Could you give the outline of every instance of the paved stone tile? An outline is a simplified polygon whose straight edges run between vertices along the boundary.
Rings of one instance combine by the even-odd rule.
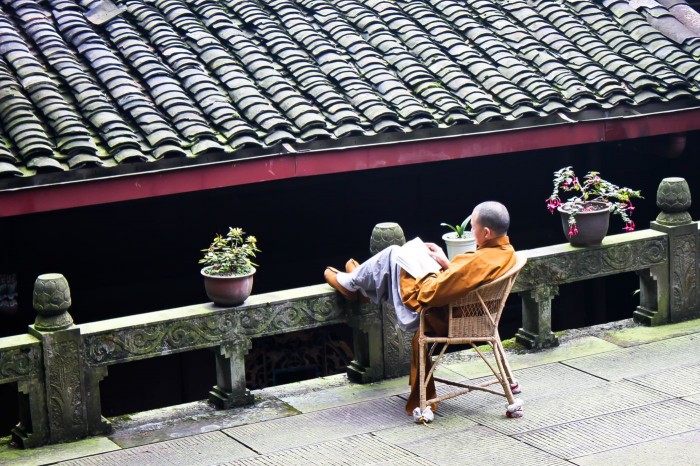
[[[663,402],[612,413],[515,435],[514,437],[533,446],[568,459],[581,457],[672,435],[700,429],[700,406],[678,399],[672,399]],[[627,464],[635,464],[631,461]]]
[[[264,393],[256,393],[256,400],[253,406],[236,407],[226,410],[218,410],[206,401],[195,402],[133,414],[113,421],[114,432],[108,437],[114,442],[123,448],[127,448],[199,434],[250,423],[260,422],[286,416],[299,414],[285,403]]]
[[[43,446],[33,449],[28,449],[22,450],[14,448],[2,448],[0,451],[0,465],[25,466],[35,466],[41,464],[49,464],[77,457],[92,455],[96,455],[112,451],[119,450],[119,446],[106,438],[100,437],[95,437],[70,443]]]
[[[627,381],[621,381],[592,387],[576,387],[550,396],[529,400],[522,395],[524,416],[518,419],[512,419],[505,416],[506,399],[493,407],[483,408],[467,408],[463,415],[478,423],[485,425],[505,434],[516,434],[575,421],[581,419],[610,413],[623,410],[633,410],[643,406],[669,399],[669,396]]]
[[[436,416],[436,420],[427,426],[413,422],[405,424],[400,426],[372,432],[373,434],[384,442],[398,445],[402,445],[416,441],[450,434],[468,429],[477,425],[476,423],[463,417],[454,415],[442,415],[445,413],[440,413],[441,408]]]
[[[574,358],[598,354],[616,350],[620,350],[618,346],[596,337],[588,336],[562,343],[560,346],[540,351],[521,354],[507,352],[507,358],[512,370],[514,370],[562,361]],[[486,376],[490,373],[488,368],[478,356],[470,352],[463,352],[459,355],[455,355],[448,364],[447,368],[461,375],[465,378],[474,378]]]
[[[632,346],[694,333],[700,332],[700,319],[695,319],[689,321],[653,327],[640,326],[609,332],[605,332],[600,337],[604,339],[620,346]]]
[[[396,397],[393,397],[318,411],[303,415],[279,419],[227,429],[224,432],[249,447],[260,453],[267,453],[341,438],[393,427],[412,422],[411,418],[405,414],[403,399]]]
[[[418,457],[401,448],[383,442],[369,433],[354,436],[292,449],[275,453],[245,459],[224,464],[231,466],[266,465],[360,465],[427,465],[434,464]]]
[[[458,431],[439,436],[410,441],[401,446],[407,450],[427,460],[442,465],[451,465],[510,464],[539,466],[548,465],[556,466],[570,464],[555,456],[482,426],[476,426],[465,430]]]
[[[209,465],[240,458],[254,456],[255,452],[247,448],[219,431],[147,445],[125,449],[96,456],[90,456],[58,464],[79,466],[81,465],[116,466],[171,465]]]
[[[601,465],[612,466],[628,466],[632,464],[645,464],[659,466],[700,465],[700,429],[694,431],[637,444],[570,460],[575,464],[583,466],[597,466]]]
[[[634,382],[677,397],[682,397],[695,394],[700,394],[700,363],[696,364],[660,371],[629,379]]]
[[[684,336],[604,353],[570,360],[565,362],[569,366],[574,367],[591,374],[610,380],[617,380],[636,376],[659,370],[697,363],[698,359],[697,349],[700,344],[700,333]]]
[[[683,399],[692,403],[694,403],[700,405],[700,395],[696,395],[692,396],[684,397]]]
[[[378,383],[367,384],[365,385],[352,383],[323,390],[312,392],[307,391],[289,396],[281,396],[280,399],[298,411],[305,413],[356,403],[362,401],[368,401],[399,394],[406,392],[408,385],[408,376],[385,381]]]
[[[521,387],[522,393],[516,396],[527,402],[532,400],[564,391],[568,391],[581,387],[590,387],[605,384],[605,380],[595,377],[563,364],[555,363],[513,371],[514,375]],[[440,404],[439,411],[443,414],[462,413],[466,411],[485,406],[497,406],[501,408],[507,400],[503,397],[483,392],[475,391],[468,394],[447,400]],[[447,393],[452,387],[443,386],[443,390],[438,385],[438,393]],[[473,383],[480,383],[494,377],[486,377],[469,381]],[[556,379],[556,383],[551,382]]]

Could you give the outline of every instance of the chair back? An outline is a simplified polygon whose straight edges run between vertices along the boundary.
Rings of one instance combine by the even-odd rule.
[[[507,299],[519,272],[525,264],[527,260],[523,253],[516,253],[516,264],[499,278],[481,285],[468,293],[462,298],[449,305],[449,318],[448,337],[455,338],[486,337],[492,337],[496,334],[501,315]]]

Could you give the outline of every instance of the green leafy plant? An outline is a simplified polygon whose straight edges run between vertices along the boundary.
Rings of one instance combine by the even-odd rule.
[[[227,276],[246,275],[252,272],[257,265],[250,260],[260,251],[257,247],[257,239],[253,236],[245,236],[245,232],[240,228],[229,227],[228,233],[224,236],[217,234],[210,246],[206,249],[201,249],[205,256],[199,260],[199,264],[205,264],[205,272],[211,275]]]
[[[642,198],[640,191],[615,185],[601,178],[599,172],[590,171],[585,175],[583,184],[579,180],[570,165],[554,172],[553,184],[554,188],[552,194],[546,200],[548,210],[552,213],[558,208],[568,213],[569,237],[579,234],[575,217],[577,213],[593,211],[597,209],[589,202],[596,201],[605,203],[611,214],[618,214],[625,223],[624,230],[629,232],[635,230],[635,225],[630,217],[635,208],[631,202],[631,198]],[[564,202],[559,198],[559,190],[566,192],[578,193]]]
[[[469,215],[462,223],[454,226],[446,223],[441,223],[440,226],[445,226],[456,232],[458,238],[466,238],[469,231],[467,228],[469,224],[471,219],[471,215]]]

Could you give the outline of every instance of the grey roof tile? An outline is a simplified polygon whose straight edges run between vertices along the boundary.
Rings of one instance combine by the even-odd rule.
[[[45,171],[66,171],[68,168],[55,159],[49,156],[41,155],[33,157],[26,164],[27,168],[33,169],[44,172]]]
[[[9,178],[49,171],[71,171],[99,165],[107,167],[172,157],[194,157],[206,153],[230,154],[243,148],[394,132],[409,132],[418,128],[476,124],[582,110],[700,98],[700,37],[692,37],[679,3],[614,0],[567,0],[559,2],[530,2],[526,0],[136,0],[48,0],[41,2],[6,0],[0,4],[0,177]]]

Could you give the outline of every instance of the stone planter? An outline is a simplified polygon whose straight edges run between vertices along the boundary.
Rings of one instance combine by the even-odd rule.
[[[594,201],[584,203],[584,205],[591,210],[587,211],[577,212],[575,216],[578,233],[572,237],[568,236],[569,228],[568,222],[570,213],[563,205],[557,208],[560,214],[564,235],[572,246],[581,247],[599,246],[602,242],[603,238],[607,235],[609,224],[611,206],[607,203]]]
[[[464,238],[457,238],[457,232],[450,232],[443,235],[442,238],[445,241],[447,249],[446,253],[449,260],[452,260],[456,255],[475,250],[476,248],[476,242],[472,232],[470,231],[465,233],[466,237]]]
[[[207,295],[216,305],[223,306],[233,306],[241,304],[249,297],[252,291],[254,273],[256,272],[255,267],[248,275],[229,276],[211,275],[206,272],[207,266],[200,271],[204,279],[204,284]]]

